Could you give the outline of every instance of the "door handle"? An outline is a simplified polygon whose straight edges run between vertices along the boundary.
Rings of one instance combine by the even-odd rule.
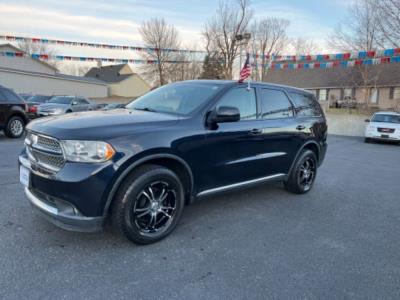
[[[260,129],[255,128],[251,130],[250,129],[250,134],[255,135],[257,135],[262,133],[262,130]]]
[[[304,130],[306,127],[303,125],[299,125],[295,128],[298,130]]]

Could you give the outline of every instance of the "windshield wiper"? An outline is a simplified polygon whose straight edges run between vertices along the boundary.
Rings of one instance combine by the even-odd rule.
[[[157,111],[153,109],[148,107],[140,108],[135,107],[134,109],[137,110],[145,111],[152,112],[157,112]]]

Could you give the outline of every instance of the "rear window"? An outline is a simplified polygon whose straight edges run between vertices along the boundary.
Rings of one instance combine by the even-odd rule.
[[[297,115],[300,116],[320,116],[321,114],[321,110],[319,105],[312,95],[294,92],[289,92],[289,94],[296,108]]]
[[[7,102],[12,103],[23,103],[23,99],[19,97],[16,93],[8,89],[2,89],[1,88],[0,93],[1,98]]]
[[[382,122],[391,123],[400,124],[400,117],[399,115],[381,114],[375,114],[372,119],[371,121],[374,122]]]

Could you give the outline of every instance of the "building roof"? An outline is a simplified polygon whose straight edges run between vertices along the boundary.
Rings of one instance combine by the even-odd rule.
[[[369,75],[366,77],[369,79],[366,86],[400,86],[400,63],[392,63],[390,64],[385,64],[359,67],[359,66],[344,68],[336,67],[325,69],[272,69],[267,72],[266,81],[268,82],[293,86],[301,88],[326,88],[364,86],[361,70],[366,68]]]
[[[90,77],[99,79],[108,83],[117,83],[122,81],[136,74],[132,72],[127,64],[119,64],[117,65],[104,66],[98,67],[94,67],[89,70],[85,75],[85,77]],[[127,73],[122,71],[122,70],[127,67],[129,68],[129,72]]]

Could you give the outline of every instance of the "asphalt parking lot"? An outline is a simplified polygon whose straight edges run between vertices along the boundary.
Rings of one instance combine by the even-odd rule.
[[[260,186],[250,190],[232,193],[206,199],[186,208],[182,221],[175,232],[162,242],[148,246],[137,246],[126,241],[110,228],[101,233],[89,234],[66,232],[48,223],[33,211],[27,201],[19,184],[16,162],[23,140],[11,140],[0,136],[0,299],[84,299],[92,298],[137,299],[264,299],[268,298],[291,299],[400,299],[400,146],[389,144],[364,144],[361,138],[330,136],[328,153],[324,164],[320,169],[314,188],[309,194],[300,196],[287,193],[279,183]]]

